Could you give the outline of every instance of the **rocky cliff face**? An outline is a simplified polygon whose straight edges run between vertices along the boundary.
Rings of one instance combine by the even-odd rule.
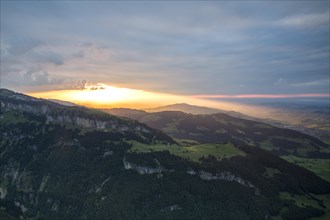
[[[244,180],[240,177],[232,173],[227,171],[223,171],[215,174],[210,173],[202,170],[203,171],[200,171],[199,175],[202,180],[218,180],[233,181],[238,183],[246,187],[255,189],[255,194],[259,196],[260,192],[258,188],[254,186],[251,182]]]
[[[15,110],[23,112],[26,112],[34,114],[46,116],[47,122],[64,123],[69,123],[77,125],[86,128],[114,130],[127,131],[132,131],[143,132],[147,133],[151,131],[146,126],[140,125],[130,126],[123,124],[118,123],[118,120],[112,120],[111,118],[102,120],[88,117],[82,115],[68,114],[67,115],[54,112],[50,106],[37,101],[33,103],[24,103],[26,104],[12,102],[9,100],[1,100],[0,102],[2,110],[6,111],[7,110]],[[75,108],[81,108],[80,106]]]
[[[160,173],[166,170],[160,166],[156,167],[151,167],[139,165],[132,163],[126,160],[124,156],[123,160],[123,164],[125,169],[132,169],[136,171],[140,174],[149,174]]]
[[[252,188],[255,190],[255,194],[259,196],[260,193],[259,189],[252,184],[252,183],[228,171],[224,171],[214,174],[211,173],[203,170],[201,170],[197,172],[191,169],[188,169],[186,173],[192,175],[198,175],[203,180],[209,181],[212,180],[218,180],[231,181],[236,182],[248,188]],[[155,174],[155,173],[159,174],[163,172],[175,172],[175,170],[170,170],[166,169],[159,165],[160,166],[154,167],[144,166],[136,164],[129,162],[124,156],[123,160],[123,164],[125,169],[131,169],[136,171],[140,174],[142,175],[147,174]]]
[[[107,122],[98,120],[94,120],[86,118],[75,116],[60,116],[62,115],[54,116],[48,115],[46,116],[48,124],[50,122],[68,123],[72,123],[81,126],[85,128],[106,129],[106,128],[117,129],[117,127],[115,123],[111,122]]]
[[[1,111],[8,111],[12,110],[29,113],[37,115],[46,116],[46,123],[57,123],[64,124],[68,123],[86,128],[110,131],[114,130],[125,133],[126,132],[134,132],[134,133],[151,135],[151,133],[157,136],[161,136],[170,142],[175,143],[171,138],[151,128],[146,125],[133,120],[121,118],[116,116],[110,115],[97,110],[78,106],[66,106],[46,100],[34,98],[23,94],[16,93],[12,91],[4,89],[0,89],[0,101]]]

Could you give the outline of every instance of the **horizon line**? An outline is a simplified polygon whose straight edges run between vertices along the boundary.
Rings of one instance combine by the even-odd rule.
[[[198,98],[204,98],[215,99],[219,98],[226,99],[243,99],[247,98],[248,99],[269,98],[273,99],[288,98],[330,98],[330,94],[324,93],[304,93],[302,94],[242,94],[234,95],[214,94],[206,94],[192,95],[189,97]]]

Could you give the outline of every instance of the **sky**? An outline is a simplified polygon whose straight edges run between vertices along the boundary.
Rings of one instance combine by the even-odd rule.
[[[261,98],[274,98],[273,95],[297,97],[302,95],[327,96],[329,89],[329,1],[154,1],[33,1],[1,1],[1,61],[1,87],[28,93],[77,90],[94,85],[106,85],[165,94],[171,94],[208,99],[244,97]]]

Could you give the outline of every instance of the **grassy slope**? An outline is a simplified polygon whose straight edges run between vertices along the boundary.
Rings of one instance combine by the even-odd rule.
[[[293,156],[283,156],[282,158],[290,162],[305,168],[313,172],[322,178],[330,182],[330,160],[328,159],[316,159],[304,158]]]
[[[194,161],[198,161],[198,159],[204,156],[213,155],[219,159],[232,157],[238,155],[245,155],[245,153],[231,143],[221,144],[200,144],[194,141],[182,139],[176,139],[177,142],[184,146],[170,145],[171,146],[163,145],[157,145],[149,146],[138,143],[133,143],[133,147],[129,150],[132,152],[140,152],[167,151],[175,155]],[[283,200],[289,200],[299,207],[311,207],[323,210],[325,211],[325,215],[317,218],[313,218],[310,220],[321,220],[330,219],[330,195],[318,195],[312,194],[312,196],[290,194],[286,192],[282,192],[279,197]],[[315,173],[325,180],[330,181],[330,171],[329,160],[325,159],[311,159],[292,156],[285,156],[283,159],[308,169]],[[267,168],[265,174],[266,176],[271,177],[280,172],[275,169]],[[281,220],[281,216],[274,216],[273,219]]]
[[[326,214],[320,217],[316,218],[312,218],[311,220],[326,220],[330,219],[330,196],[329,194],[327,195],[316,195],[318,196],[314,195],[319,199],[322,200],[324,205],[326,208],[325,210]]]
[[[132,142],[133,146],[129,151],[132,152],[139,152],[144,153],[158,151],[168,151],[173,154],[180,157],[194,161],[199,161],[199,158],[203,157],[207,157],[208,155],[212,155],[219,159],[228,158],[235,156],[245,156],[245,153],[231,143],[221,144],[200,144],[188,146],[168,145],[163,145],[159,144],[155,145],[145,145],[138,142]]]
[[[325,210],[325,214],[322,216],[314,218],[309,219],[312,220],[325,220],[330,219],[330,195],[318,195],[312,194],[309,198],[305,195],[290,195],[292,194],[286,192],[282,192],[281,194],[280,192],[280,198],[283,200],[290,200],[295,202],[293,203],[299,207],[312,207]]]
[[[157,145],[149,146],[138,143],[131,142],[134,146],[128,151],[133,152],[143,152],[143,153],[159,151],[168,151],[173,154],[181,157],[189,159],[193,161],[198,161],[199,158],[204,156],[211,155],[215,156],[220,159],[223,158],[228,158],[232,157],[236,155],[242,155],[246,154],[239,149],[235,147],[232,143],[220,144],[200,144],[189,140],[175,139],[179,143],[186,146],[170,145]],[[302,195],[291,194],[287,192],[280,192],[280,198],[284,201],[292,201],[297,207],[306,208],[311,207],[326,211],[325,212],[325,215],[317,218],[313,218],[310,220],[324,220],[330,218],[330,199],[329,195],[320,195],[310,194],[310,197],[308,194]],[[277,174],[281,173],[278,169],[266,168],[264,175],[269,178],[273,178]],[[272,220],[280,220],[283,218],[279,216],[272,216]],[[282,210],[285,211],[285,206]]]

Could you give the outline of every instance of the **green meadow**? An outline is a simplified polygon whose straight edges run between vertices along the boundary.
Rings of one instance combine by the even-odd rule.
[[[328,159],[320,159],[304,158],[293,156],[283,156],[281,157],[289,162],[290,162],[305,168],[313,172],[322,178],[330,182],[330,160]]]
[[[329,194],[325,195],[320,195],[312,194],[308,197],[304,195],[297,195],[291,194],[287,192],[281,192],[279,197],[283,200],[289,200],[293,201],[296,206],[304,208],[305,207],[311,207],[323,210],[326,212],[323,216],[312,218],[309,220],[326,220],[330,219],[330,196]]]
[[[218,144],[199,144],[183,146],[175,145],[164,145],[160,144],[150,145],[145,145],[138,142],[132,142],[133,146],[130,148],[129,152],[136,152],[143,153],[159,151],[169,151],[170,153],[183,158],[198,162],[201,157],[206,157],[210,155],[214,156],[220,160],[224,158],[230,158],[234,156],[245,156],[245,153],[241,150],[233,145],[232,143]]]

